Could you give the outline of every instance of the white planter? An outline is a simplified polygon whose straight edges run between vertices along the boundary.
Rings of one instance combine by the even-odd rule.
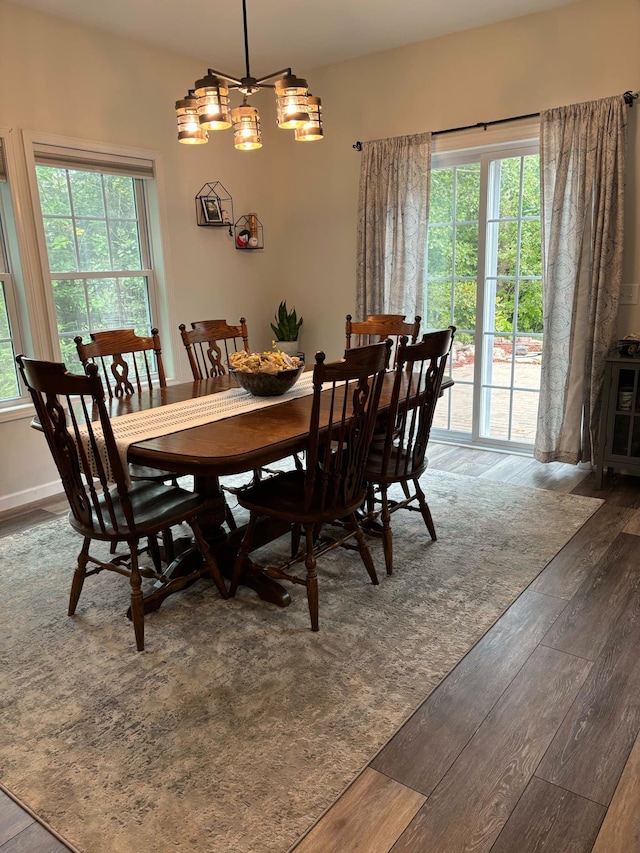
[[[299,351],[299,343],[296,339],[296,341],[277,341],[277,346],[280,351],[289,355],[292,356],[298,355]]]

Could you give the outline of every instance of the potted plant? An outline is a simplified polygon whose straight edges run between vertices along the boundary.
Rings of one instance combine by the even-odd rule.
[[[276,323],[271,323],[271,328],[274,334],[280,350],[289,354],[296,354],[299,350],[297,342],[299,330],[303,322],[303,317],[298,318],[295,308],[290,311],[287,308],[286,301],[282,301],[279,306],[274,318]]]

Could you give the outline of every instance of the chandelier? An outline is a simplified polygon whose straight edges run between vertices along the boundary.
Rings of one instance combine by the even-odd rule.
[[[315,141],[323,138],[321,99],[309,94],[306,80],[296,77],[288,67],[259,78],[252,77],[250,71],[246,6],[246,0],[242,0],[246,73],[244,77],[238,78],[209,68],[206,76],[196,82],[183,99],[176,102],[178,141],[185,144],[203,144],[208,141],[209,131],[224,130],[233,127],[234,147],[240,150],[252,150],[262,147],[262,135],[258,109],[248,103],[247,98],[264,88],[274,89],[276,97],[277,126],[284,129],[293,129],[296,141]],[[229,90],[238,90],[243,96],[242,105],[230,109]]]

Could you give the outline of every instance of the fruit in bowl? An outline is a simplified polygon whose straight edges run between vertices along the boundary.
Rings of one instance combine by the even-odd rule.
[[[230,371],[234,376],[240,386],[255,396],[278,396],[283,394],[291,388],[296,382],[304,368],[303,362],[297,357],[288,355],[277,350],[258,353],[248,353],[243,350],[232,354],[229,359]]]

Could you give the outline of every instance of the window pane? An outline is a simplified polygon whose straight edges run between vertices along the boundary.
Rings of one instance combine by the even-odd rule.
[[[510,217],[518,217],[519,213],[520,181],[520,175],[521,157],[516,158],[510,158],[499,161],[499,181],[500,205],[499,214],[501,218]]]
[[[10,331],[8,311],[7,305],[6,303],[5,288],[4,282],[0,280],[0,339],[8,339],[10,336]]]
[[[495,309],[494,330],[500,332],[512,332],[513,326],[515,303],[515,282],[511,280],[498,280],[495,286]]]
[[[523,193],[522,216],[540,216],[540,180],[539,155],[528,155],[523,158]]]
[[[450,226],[434,226],[428,230],[428,271],[429,277],[451,276],[453,273],[453,228]]]
[[[104,175],[103,177],[105,194],[107,203],[107,214],[109,218],[116,219],[127,218],[132,219],[136,219],[136,210],[133,181],[130,177],[115,175]]]
[[[142,266],[137,223],[133,221],[120,221],[109,221],[109,234],[111,242],[112,262],[112,269],[124,270],[131,269],[140,270]]]
[[[472,431],[472,416],[473,386],[470,382],[464,383],[460,381],[459,374],[464,374],[465,376],[473,378],[473,369],[471,365],[458,371],[454,371],[454,376],[456,383],[450,390],[444,393],[451,394],[450,419],[450,429],[458,432],[469,433]]]
[[[36,169],[42,212],[44,216],[59,215],[71,215],[71,209],[66,170],[47,166],[37,166]]]
[[[73,212],[76,217],[93,217],[104,218],[105,214],[101,175],[95,172],[69,170],[69,178],[73,203]]]
[[[511,440],[534,444],[537,422],[539,394],[536,392],[514,391],[513,396],[513,409],[511,433]]]
[[[13,403],[23,396],[24,390],[19,381],[15,355],[24,349],[23,344],[19,337],[19,326],[18,317],[12,313],[15,309],[16,303],[15,282],[13,274],[7,236],[13,237],[14,243],[16,237],[12,215],[12,199],[7,181],[1,181],[0,186],[0,403]]]
[[[459,329],[475,330],[476,324],[476,315],[477,283],[474,279],[467,281],[456,281],[454,292],[454,307],[453,318],[445,324],[447,326],[450,322]]]
[[[72,220],[65,218],[58,219],[44,219],[44,226],[50,270],[54,272],[76,271],[78,267]]]
[[[452,221],[453,217],[453,191],[454,175],[453,170],[449,169],[432,170],[431,179],[430,200],[429,221],[432,223],[448,223]]]
[[[488,431],[481,430],[481,433],[487,437],[505,440],[509,438],[510,404],[510,391],[501,389],[491,388],[487,388],[483,390],[483,395],[485,402],[485,410],[488,415]]]
[[[14,350],[10,341],[0,342],[0,398],[5,400],[14,399],[20,396],[20,388],[17,377]]]
[[[479,201],[480,197],[479,193],[480,183],[480,163],[475,164],[470,164],[456,168],[456,176],[457,180],[456,189],[456,219],[459,221],[477,221],[479,216]]]
[[[521,336],[516,338],[514,376],[514,385],[519,388],[540,389],[541,365],[541,340]]]
[[[148,294],[148,285],[146,277],[139,276],[120,279],[120,296],[124,318],[126,318],[126,325],[134,327],[141,334],[149,335],[151,327],[151,315]]]
[[[540,276],[542,271],[542,257],[541,238],[540,219],[523,221],[521,229],[520,268],[520,275],[527,276],[533,275]]]
[[[521,281],[519,287],[518,316],[518,331],[523,332],[541,333],[543,329],[542,298],[542,280],[536,281]]]
[[[84,284],[82,280],[68,279],[57,279],[52,281],[53,293],[59,332],[65,332],[72,333],[71,336],[81,333],[89,327],[88,314]]]
[[[455,230],[456,243],[455,246],[456,251],[455,260],[455,274],[458,276],[477,276],[478,246],[478,228],[476,224],[471,225],[458,225]]]
[[[497,275],[508,276],[515,276],[516,272],[517,247],[517,242],[518,226],[517,222],[500,222],[498,225],[498,244]]]
[[[122,322],[122,313],[117,282],[116,278],[102,278],[98,279],[88,279],[86,283],[88,303],[90,307],[90,320],[89,327],[90,331],[97,331],[118,328],[124,328],[127,324]]]
[[[426,303],[426,322],[427,328],[436,329],[443,328],[453,323],[451,308],[451,285],[449,281],[434,281],[428,283]]]
[[[138,334],[149,335],[151,326],[151,321],[146,278],[142,277],[87,279],[87,295],[90,307],[90,332],[115,328],[134,328]]]
[[[83,271],[106,271],[112,269],[109,251],[106,222],[97,220],[83,219],[76,219],[76,231],[78,243],[79,261],[79,269]]]
[[[59,339],[60,340],[61,356],[62,360],[70,372],[83,372],[83,368],[77,354],[76,346],[74,339],[78,333],[84,340],[88,340],[89,334],[86,330],[78,329],[74,335],[61,335]]]

